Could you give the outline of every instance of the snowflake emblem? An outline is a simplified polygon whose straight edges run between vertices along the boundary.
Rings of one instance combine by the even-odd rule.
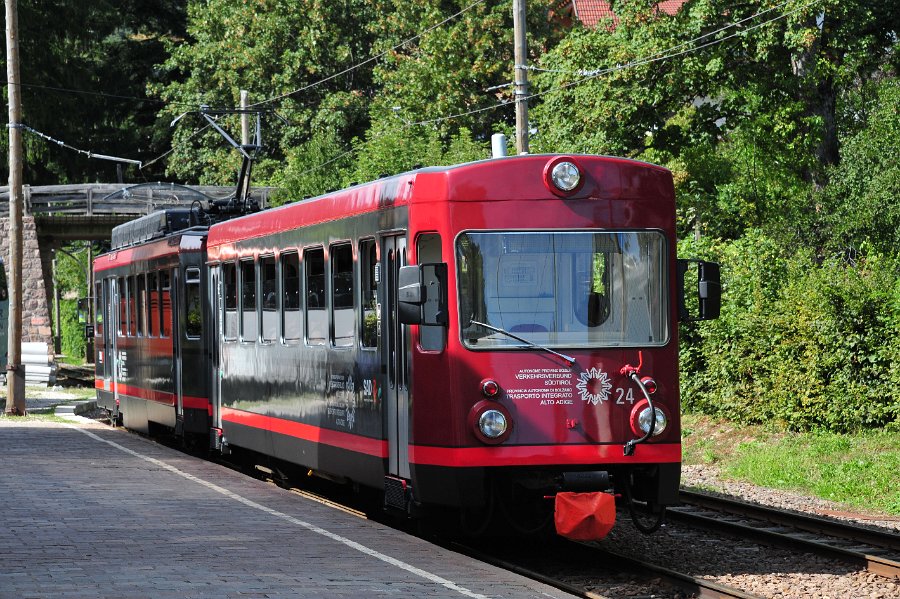
[[[345,413],[346,418],[347,428],[352,430],[354,428],[355,420],[355,412],[356,410],[354,405],[348,405],[346,409],[346,415]]]
[[[607,374],[596,367],[581,373],[579,381],[576,385],[577,390],[579,391],[581,400],[596,405],[604,401],[608,401],[612,386]]]

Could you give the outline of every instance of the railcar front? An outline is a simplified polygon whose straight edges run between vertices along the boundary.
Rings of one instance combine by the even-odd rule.
[[[476,163],[419,175],[410,209],[410,235],[416,262],[400,272],[398,303],[403,322],[414,323],[411,336],[410,435],[408,451],[401,447],[397,459],[408,460],[409,478],[393,483],[409,503],[461,507],[471,523],[503,512],[512,526],[539,526],[543,517],[555,516],[559,532],[574,525],[568,536],[600,537],[614,515],[613,493],[647,504],[659,516],[663,507],[677,502],[681,460],[677,334],[683,265],[675,256],[675,201],[671,174],[663,168],[627,160],[593,156],[528,156]],[[711,275],[704,285],[713,290],[718,283]],[[706,299],[711,315],[716,292]]]

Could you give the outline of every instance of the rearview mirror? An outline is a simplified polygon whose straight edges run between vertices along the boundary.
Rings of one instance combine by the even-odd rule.
[[[689,322],[716,319],[720,316],[721,298],[720,267],[718,263],[697,260],[679,259],[677,263],[677,285],[679,320],[683,322]],[[696,300],[688,304],[686,296],[686,287],[696,284]],[[697,268],[693,272],[690,268],[690,264],[696,264]]]
[[[447,274],[447,265],[443,263],[429,263],[420,265],[404,266],[399,269],[398,282],[398,316],[401,323],[433,326],[437,325],[444,326],[448,325],[447,312],[447,292],[446,288]]]

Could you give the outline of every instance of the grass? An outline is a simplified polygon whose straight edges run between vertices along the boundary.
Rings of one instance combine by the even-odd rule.
[[[900,436],[899,432],[869,431],[852,435],[828,433],[792,433],[713,420],[708,417],[688,414],[683,419],[684,464],[711,464],[718,467],[724,477],[766,487],[795,491],[842,503],[855,508],[871,509],[894,515],[900,515]]]

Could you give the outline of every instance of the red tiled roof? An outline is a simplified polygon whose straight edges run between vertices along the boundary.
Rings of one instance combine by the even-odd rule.
[[[573,5],[576,16],[586,27],[593,28],[603,19],[612,19],[612,28],[618,23],[618,19],[610,6],[610,2],[603,0],[572,0],[571,4]],[[668,0],[657,3],[657,10],[661,13],[672,15],[676,14],[681,7],[688,0]]]
[[[657,8],[659,11],[671,16],[675,15],[681,7],[688,0],[668,0],[666,1],[660,2],[657,4]]]
[[[586,27],[592,28],[596,26],[600,20],[609,18],[613,19],[613,27],[618,21],[618,19],[611,9],[609,2],[601,0],[573,0],[576,16]]]

